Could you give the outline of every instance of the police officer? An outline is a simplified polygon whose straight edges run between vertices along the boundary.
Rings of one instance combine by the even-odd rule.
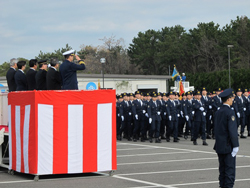
[[[61,82],[62,83],[60,74],[57,70],[59,67],[59,63],[57,59],[53,58],[52,57],[49,69],[47,73],[46,82],[47,86],[47,90],[61,90],[61,84],[62,86]]]
[[[36,88],[36,76],[37,70],[36,72],[37,66],[37,59],[31,59],[29,62],[29,66],[30,68],[28,72],[26,74],[28,86],[28,90],[35,90]]]
[[[74,54],[74,50],[70,50],[63,53],[65,60],[62,64],[59,69],[61,75],[62,81],[62,89],[67,90],[77,90],[78,88],[78,84],[76,71],[79,70],[83,70],[85,69],[85,65],[84,61],[79,58],[80,57]],[[73,63],[74,57],[74,55],[79,64],[77,64]]]
[[[41,60],[38,62],[39,66],[39,71],[37,73],[35,79],[36,77],[36,86],[37,90],[46,90],[47,88],[46,84],[47,68],[47,60]]]
[[[16,91],[26,91],[28,88],[26,74],[25,76],[24,71],[26,66],[26,62],[24,61],[18,61],[17,65],[18,69],[18,70],[15,75],[15,81],[17,86]]]
[[[215,142],[214,149],[218,155],[219,163],[219,183],[220,187],[224,187],[231,188],[234,186],[235,178],[236,155],[239,149],[239,144],[237,130],[237,126],[235,114],[230,108],[233,102],[233,98],[232,89],[225,89],[219,96],[223,100],[223,104],[220,109],[216,112],[215,117],[214,127],[215,137]]]
[[[248,94],[249,90],[248,89],[244,89],[243,98],[246,108],[245,115],[245,119],[248,132],[248,136],[250,136],[250,105],[249,92]]]
[[[190,91],[189,91],[185,93],[187,94],[186,95],[187,99],[184,101],[183,106],[183,112],[185,117],[186,123],[186,127],[184,135],[185,140],[186,139],[188,138],[189,130],[191,133],[191,138],[193,138],[193,115],[192,113],[193,109],[192,96]]]
[[[123,100],[123,95],[121,94],[122,95],[117,95],[116,100],[117,98],[116,105],[116,126],[117,136],[117,140],[121,140],[121,138],[119,134],[120,133],[121,123],[120,107],[120,104]]]
[[[7,71],[6,76],[8,86],[9,90],[9,92],[16,91],[15,72],[16,74],[17,62],[18,62],[17,59],[13,58],[10,61],[10,69]]]

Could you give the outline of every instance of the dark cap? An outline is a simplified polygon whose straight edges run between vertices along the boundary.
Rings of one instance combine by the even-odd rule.
[[[203,86],[202,91],[206,91],[206,87],[204,87]]]
[[[171,92],[170,90],[169,95],[175,95],[175,94],[172,90]]]
[[[245,87],[244,92],[248,92],[250,91],[246,88]]]
[[[223,92],[218,95],[219,97],[224,98],[228,98],[233,96],[233,92],[232,94],[233,91],[230,87],[229,89],[225,89]]]
[[[243,89],[239,88],[235,91],[238,92],[242,92],[242,90]]]
[[[194,95],[201,95],[201,92],[197,90]]]
[[[216,89],[217,92],[222,90],[221,89],[220,87]]]
[[[185,93],[186,97],[188,95],[191,95],[191,92],[189,91]]]
[[[136,91],[135,94],[136,95],[137,94],[141,94],[141,92],[140,91]]]
[[[159,95],[156,93],[152,93],[152,97],[157,97]]]
[[[42,59],[44,60],[40,60],[39,59],[38,64],[47,64],[47,59]]]

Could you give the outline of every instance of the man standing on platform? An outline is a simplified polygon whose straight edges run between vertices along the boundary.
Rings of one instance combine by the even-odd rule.
[[[232,89],[225,89],[219,96],[222,100],[223,104],[219,110],[215,114],[214,130],[215,134],[215,142],[214,149],[218,155],[219,165],[219,183],[221,188],[226,187],[230,188],[234,187],[235,177],[236,155],[239,149],[239,145],[237,129],[237,124],[235,115],[234,111],[230,107],[233,102],[233,98]]]
[[[46,84],[47,68],[47,60],[41,60],[38,62],[39,66],[39,70],[36,75],[36,84],[37,90],[45,90],[47,89]]]
[[[63,53],[65,60],[62,64],[59,69],[60,75],[61,73],[62,83],[62,89],[67,90],[78,90],[77,74],[76,73],[77,70],[84,70],[85,68],[85,64],[83,60],[81,60],[79,56],[74,54],[74,50],[70,50]],[[74,57],[74,55],[79,64],[77,64],[73,63]]]
[[[50,65],[51,65],[47,73],[46,82],[47,86],[47,90],[61,90],[61,78],[60,74],[57,70],[59,67],[59,63],[57,59],[53,58],[51,61]]]
[[[37,66],[37,60],[35,59],[31,59],[29,62],[30,69],[29,70],[26,74],[28,86],[28,90],[35,90],[36,88],[36,79],[35,79],[37,71],[36,72]]]
[[[17,59],[13,58],[10,61],[10,68],[7,73],[6,76],[8,86],[9,90],[9,92],[13,91],[17,91],[16,90],[15,75],[17,66]]]
[[[17,65],[18,69],[18,70],[15,75],[15,81],[17,86],[16,91],[26,91],[28,88],[26,76],[24,73],[24,70],[26,66],[26,62],[24,61],[18,61]]]

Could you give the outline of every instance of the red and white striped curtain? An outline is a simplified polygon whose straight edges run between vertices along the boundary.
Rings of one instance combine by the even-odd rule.
[[[96,90],[94,91],[38,91],[16,92],[11,92],[8,97],[9,129],[9,153],[10,161],[9,168],[19,172],[42,175],[45,174],[53,174],[76,173],[116,170],[117,166],[116,161],[116,123],[115,90]]]

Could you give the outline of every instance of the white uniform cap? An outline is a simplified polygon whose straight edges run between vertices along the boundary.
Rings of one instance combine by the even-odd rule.
[[[67,51],[63,53],[64,57],[66,55],[69,55],[74,54],[75,50],[72,49],[72,50]]]

